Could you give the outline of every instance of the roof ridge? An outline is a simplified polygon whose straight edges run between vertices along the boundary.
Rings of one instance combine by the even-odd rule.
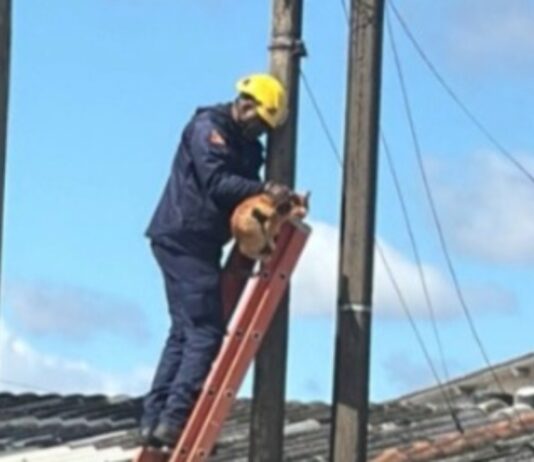
[[[507,419],[478,427],[468,429],[463,433],[456,431],[444,434],[430,440],[420,440],[413,443],[407,448],[390,448],[383,451],[370,462],[425,462],[445,457],[450,457],[485,445],[494,443],[496,439],[508,439],[519,436],[534,430],[534,411],[529,411],[516,418]]]
[[[458,376],[443,384],[444,387],[450,387],[454,386],[459,382],[471,379],[483,374],[491,371],[491,369],[495,370],[508,367],[521,362],[529,360],[534,360],[534,352],[530,352],[523,355],[510,358],[506,360],[494,364],[490,367],[484,367]],[[438,389],[438,385],[431,385],[408,393],[389,400],[384,401],[379,404],[386,404],[398,401],[409,401],[416,397]]]

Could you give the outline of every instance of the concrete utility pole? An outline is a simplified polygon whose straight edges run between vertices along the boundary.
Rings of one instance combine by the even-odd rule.
[[[345,148],[339,274],[337,328],[335,362],[332,430],[330,461],[335,462],[366,462],[367,436],[371,313],[377,163],[380,79],[384,0],[351,0],[348,87],[346,117]]]
[[[0,0],[0,277],[1,275],[1,266],[3,251],[3,227],[4,205],[5,175],[6,154],[7,140],[8,112],[9,79],[10,59],[11,23],[11,0]]]
[[[249,462],[281,462],[283,453],[283,428],[285,405],[285,392],[287,353],[289,296],[286,292],[269,328],[255,362],[249,457]],[[288,92],[288,102],[289,114],[285,124],[274,132],[268,141],[266,177],[293,187],[295,179],[298,95],[300,67],[300,58],[306,54],[301,38],[303,6],[303,0],[273,0],[273,14],[270,70],[284,84]]]

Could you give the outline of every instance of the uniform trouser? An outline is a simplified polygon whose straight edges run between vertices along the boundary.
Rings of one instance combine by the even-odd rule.
[[[170,329],[155,374],[151,388],[144,400],[141,425],[153,427],[159,423],[180,427],[184,425],[200,392],[202,385],[219,350],[224,333],[225,327],[221,299],[220,276],[220,267],[217,263],[185,255],[153,243],[152,249],[163,275],[171,323]]]

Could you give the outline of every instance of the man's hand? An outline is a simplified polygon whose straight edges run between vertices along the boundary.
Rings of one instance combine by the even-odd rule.
[[[277,183],[272,181],[268,181],[264,187],[264,192],[270,196],[275,204],[280,204],[288,201],[291,197],[293,193],[291,189],[287,186],[280,183]]]

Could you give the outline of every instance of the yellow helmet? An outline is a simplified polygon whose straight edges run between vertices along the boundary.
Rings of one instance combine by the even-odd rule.
[[[277,79],[270,75],[266,74],[255,74],[242,78],[237,83],[236,88],[239,93],[247,95],[255,99],[258,104],[257,113],[272,129],[281,124],[285,119],[287,111],[287,100],[285,88]]]

